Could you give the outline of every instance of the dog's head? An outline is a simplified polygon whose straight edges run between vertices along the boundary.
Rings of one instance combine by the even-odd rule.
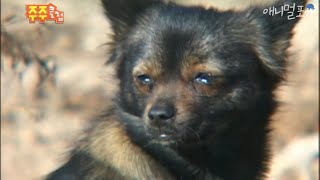
[[[217,134],[235,124],[234,128],[246,130],[254,123],[251,116],[266,118],[272,113],[274,105],[272,98],[272,92],[277,84],[283,79],[285,71],[285,58],[292,30],[299,18],[298,16],[291,20],[286,19],[289,14],[271,16],[262,12],[267,7],[253,7],[240,12],[228,11],[221,12],[214,9],[205,9],[201,7],[185,7],[154,0],[102,0],[114,33],[111,59],[109,61],[117,64],[117,74],[120,81],[120,90],[118,98],[118,105],[121,110],[120,114],[126,114],[122,119],[128,127],[128,131],[138,136],[147,136],[160,142],[190,142],[200,140],[210,134]],[[303,5],[303,0],[295,1],[294,16],[298,15],[298,5]],[[285,2],[278,2],[274,7],[281,7]],[[288,2],[291,6],[294,2]]]

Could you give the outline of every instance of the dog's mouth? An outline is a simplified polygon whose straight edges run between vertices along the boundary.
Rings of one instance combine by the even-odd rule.
[[[161,124],[153,124],[147,123],[140,117],[124,111],[119,112],[121,119],[127,119],[124,123],[126,126],[130,126],[129,130],[132,135],[138,139],[144,136],[148,139],[147,141],[172,146],[170,145],[175,145],[178,143],[195,142],[199,142],[201,138],[195,127],[199,127],[199,121],[194,121],[192,122],[197,122],[196,124],[182,123],[174,125],[173,123]],[[193,120],[190,120],[187,122],[191,121]]]
[[[155,140],[161,143],[172,143],[176,141],[177,137],[177,132],[174,128],[166,127],[149,127],[149,131],[151,135],[152,135]]]
[[[143,131],[148,131],[148,136],[154,140],[159,142],[162,143],[168,143],[175,142],[175,141],[177,138],[178,132],[175,128],[167,126],[155,126],[145,125],[147,124],[142,125],[141,123],[136,123],[141,121],[140,117],[134,115],[130,113],[124,111],[120,111],[122,112],[118,114],[124,119],[129,120],[131,120],[124,123],[128,126],[133,126],[131,127],[135,129],[139,129],[139,128]]]
[[[161,141],[171,141],[175,139],[176,134],[172,132],[160,132],[158,135],[158,139]]]

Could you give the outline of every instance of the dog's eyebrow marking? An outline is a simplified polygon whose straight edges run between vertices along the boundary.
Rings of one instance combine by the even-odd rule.
[[[188,57],[183,60],[183,67],[186,68],[191,67],[197,64],[201,63],[201,62],[200,58],[192,56]]]
[[[151,76],[155,78],[160,76],[163,70],[161,64],[155,59],[146,59],[138,62],[137,64],[133,69],[133,75],[146,74]]]
[[[191,78],[197,73],[202,72],[211,73],[212,75],[221,76],[223,75],[223,73],[221,69],[219,64],[214,62],[210,60],[206,60],[206,61],[200,59],[196,57],[187,57],[183,62],[181,71],[182,73],[182,77],[187,80]]]

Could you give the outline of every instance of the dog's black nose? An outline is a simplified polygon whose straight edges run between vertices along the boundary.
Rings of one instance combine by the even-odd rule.
[[[151,108],[148,113],[148,116],[151,121],[165,121],[170,119],[174,116],[175,112],[174,107],[167,105],[156,105]]]

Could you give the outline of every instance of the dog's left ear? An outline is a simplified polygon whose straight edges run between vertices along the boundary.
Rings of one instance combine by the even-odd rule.
[[[281,79],[284,77],[286,64],[285,60],[287,55],[286,51],[290,45],[290,40],[293,34],[293,29],[297,23],[302,18],[297,16],[301,15],[302,11],[305,8],[306,0],[280,0],[274,4],[266,7],[257,7],[248,12],[247,16],[252,19],[257,20],[254,22],[259,22],[261,32],[263,41],[258,41],[263,43],[256,46],[256,50],[259,57],[264,67],[271,75],[277,79]],[[289,11],[284,11],[282,16],[280,12],[285,5],[290,6]],[[278,13],[279,14],[270,15],[269,12],[270,10]]]
[[[150,7],[161,3],[160,0],[101,0],[107,17],[110,21],[114,35],[114,39],[113,40],[117,42],[122,40],[124,36],[128,31],[130,28],[136,21],[140,14],[144,12]]]

